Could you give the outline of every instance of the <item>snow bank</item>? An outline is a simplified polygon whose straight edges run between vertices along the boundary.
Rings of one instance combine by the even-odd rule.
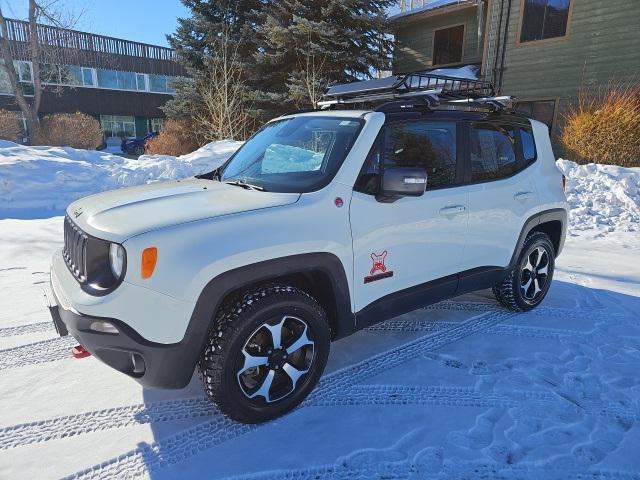
[[[0,141],[0,218],[43,218],[63,214],[68,204],[81,197],[101,191],[157,181],[189,177],[219,167],[242,143],[226,140],[211,143],[189,154],[180,157],[144,155],[137,159],[130,159],[104,152],[61,147],[25,146],[6,141]]]
[[[640,168],[627,168],[615,166],[595,164],[579,165],[574,162],[561,159],[556,163],[568,179],[567,197],[571,207],[570,230],[577,231],[596,229],[602,232],[623,231],[631,232],[640,230]]]

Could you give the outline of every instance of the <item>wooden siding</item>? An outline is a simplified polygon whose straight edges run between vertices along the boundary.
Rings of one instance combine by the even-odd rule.
[[[570,104],[576,100],[581,87],[603,86],[614,80],[630,81],[635,79],[640,82],[640,0],[573,0],[566,37],[535,42],[518,43],[523,0],[512,0],[512,8],[509,19],[501,93],[529,100],[544,99],[558,99],[557,121],[554,130],[556,135],[562,124],[562,115]],[[504,31],[498,32],[497,16],[502,1],[506,12],[508,0],[492,0],[488,10],[490,28],[488,35],[488,46],[483,65],[483,73],[496,84],[500,75],[501,51],[496,51],[497,39],[503,40]],[[498,69],[494,73],[493,68],[496,55],[498,56]]]
[[[439,29],[465,24],[465,34],[462,61],[456,65],[480,63],[482,59],[482,43],[478,38],[477,9],[474,5],[463,10],[459,10],[443,15],[429,16],[412,20],[408,17],[398,21],[395,25],[396,48],[394,53],[393,70],[394,74],[400,74],[412,71],[430,68],[433,66],[433,46],[434,32]]]

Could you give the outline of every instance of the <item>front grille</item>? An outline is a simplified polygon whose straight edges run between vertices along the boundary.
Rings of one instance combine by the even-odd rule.
[[[68,216],[65,216],[64,225],[64,240],[63,257],[71,273],[82,283],[86,281],[86,249],[88,237],[81,229],[74,224]]]

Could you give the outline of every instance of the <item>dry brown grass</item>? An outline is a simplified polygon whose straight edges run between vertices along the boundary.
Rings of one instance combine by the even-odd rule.
[[[169,120],[165,123],[164,127],[158,136],[148,141],[146,145],[146,154],[158,154],[178,156],[193,152],[201,146],[195,137],[193,125],[185,121]]]
[[[564,127],[561,134],[561,140],[566,152],[567,157],[579,163],[590,163],[613,164],[629,167],[640,166],[640,85],[624,85],[612,84],[603,89],[586,89],[580,92],[578,103],[572,106],[564,116]]]
[[[16,112],[4,110],[0,110],[0,139],[16,142],[21,138],[23,131],[23,125]]]
[[[40,145],[63,146],[68,146],[81,149],[94,149],[100,146],[103,142],[103,133],[99,123],[96,119],[88,115],[78,112],[71,114],[56,114],[48,116],[42,119],[40,123],[40,127],[35,137],[35,143]]]

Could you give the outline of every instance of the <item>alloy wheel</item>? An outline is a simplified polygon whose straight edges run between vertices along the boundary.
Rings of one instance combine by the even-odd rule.
[[[520,285],[522,295],[527,302],[535,302],[543,292],[549,277],[549,253],[543,246],[538,246],[532,250],[526,258],[526,261],[521,270]]]
[[[285,316],[267,321],[253,332],[243,347],[238,361],[237,380],[244,395],[250,399],[270,403],[283,399],[295,391],[300,382],[310,370],[315,357],[315,345],[313,339],[309,335],[310,330],[306,322],[297,317]]]

